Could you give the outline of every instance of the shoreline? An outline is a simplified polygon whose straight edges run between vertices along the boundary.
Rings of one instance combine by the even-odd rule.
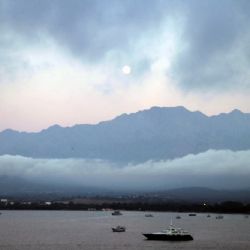
[[[66,201],[60,202],[56,201],[48,202],[31,202],[24,201],[20,202],[11,202],[3,204],[2,202],[0,205],[0,210],[45,210],[58,211],[62,210],[67,211],[104,211],[121,210],[125,211],[156,212],[166,212],[189,213],[214,213],[237,214],[250,214],[250,204],[244,204],[239,202],[229,201],[220,203],[212,204],[198,204],[176,203],[144,203],[140,202],[134,203],[117,202],[103,203],[95,204],[97,203],[91,203],[85,204],[79,203],[75,203],[71,201]]]

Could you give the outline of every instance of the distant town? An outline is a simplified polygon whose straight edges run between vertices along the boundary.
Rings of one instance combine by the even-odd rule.
[[[205,203],[207,202],[198,203],[174,201],[164,201],[156,197],[152,199],[142,196],[134,196],[107,197],[96,196],[94,197],[72,197],[72,199],[51,200],[47,201],[16,199],[10,199],[4,198],[0,199],[0,210],[77,210],[100,211],[125,210],[132,211],[152,211],[185,212],[219,213],[237,213],[250,214],[250,203],[244,203],[236,201],[227,201],[212,203]]]

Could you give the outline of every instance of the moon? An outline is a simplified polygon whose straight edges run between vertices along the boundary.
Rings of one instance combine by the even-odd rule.
[[[131,67],[128,65],[124,65],[122,68],[122,70],[123,74],[128,75],[131,73]]]

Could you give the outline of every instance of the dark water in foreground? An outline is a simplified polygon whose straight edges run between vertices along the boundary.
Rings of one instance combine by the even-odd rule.
[[[119,250],[126,249],[138,250],[143,249],[157,250],[164,249],[184,249],[195,250],[197,249],[250,250],[250,217],[246,218],[242,215],[224,215],[224,219],[220,220],[215,219],[216,214],[211,214],[211,218],[207,218],[205,214],[198,214],[194,217],[189,217],[188,214],[181,214],[181,219],[175,220],[176,213],[154,213],[154,218],[147,218],[143,212],[123,212],[123,216],[111,216],[111,212],[61,211],[2,211],[2,215],[0,215],[0,249],[37,250],[49,249],[54,250],[69,250],[82,249],[86,250],[101,249]],[[141,233],[158,231],[168,227],[172,216],[174,224],[187,230],[193,235],[195,241],[185,242],[165,242],[149,241],[145,240]],[[110,228],[119,224],[126,226],[128,230],[124,233],[113,233]]]

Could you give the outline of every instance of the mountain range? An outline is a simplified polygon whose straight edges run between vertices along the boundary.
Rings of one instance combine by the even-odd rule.
[[[228,149],[233,151],[250,149],[250,114],[235,110],[229,113],[224,113],[212,116],[208,116],[198,111],[192,112],[183,107],[153,107],[149,109],[130,114],[123,114],[111,120],[98,123],[94,125],[85,124],[68,127],[63,127],[55,125],[36,133],[20,132],[9,129],[5,130],[0,133],[0,154],[19,155],[36,158],[73,158],[102,159],[115,162],[127,163],[132,162],[143,162],[150,160],[172,159],[182,157],[189,154],[195,154],[204,152],[210,149],[218,150],[223,149]]]

